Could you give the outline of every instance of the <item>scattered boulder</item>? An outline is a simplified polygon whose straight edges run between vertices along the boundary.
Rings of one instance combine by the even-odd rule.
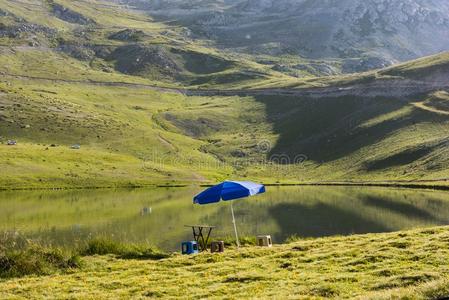
[[[146,35],[143,31],[139,30],[131,29],[126,29],[111,34],[108,38],[110,39],[122,41],[130,41],[137,42],[142,40]]]
[[[29,41],[28,44],[30,47],[37,47],[39,46],[39,42],[35,40],[31,40],[33,41]]]
[[[32,34],[34,35],[40,33],[50,38],[55,38],[57,31],[53,29],[44,26],[28,23],[20,23],[22,24],[8,26],[2,23],[0,25],[0,37],[18,38],[22,38],[28,35]]]

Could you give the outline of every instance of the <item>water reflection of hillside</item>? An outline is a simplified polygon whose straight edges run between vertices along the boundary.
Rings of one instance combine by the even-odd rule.
[[[262,196],[234,202],[239,230],[242,235],[272,234],[275,240],[280,242],[293,235],[309,237],[392,231],[423,226],[449,224],[449,194],[442,192],[433,192],[397,189],[328,187],[285,187],[281,188],[270,188],[268,193]],[[220,225],[225,233],[232,236],[232,230],[229,213],[229,205],[225,203],[222,207],[206,219]]]
[[[333,235],[346,235],[356,233],[381,232],[398,230],[422,226],[447,224],[449,220],[449,196],[445,193],[426,192],[405,190],[395,190],[368,188],[323,188],[320,193],[309,193],[304,190],[304,197],[298,201],[295,196],[285,195],[287,200],[274,206],[270,210],[270,214],[277,222],[280,228],[279,233],[281,240],[293,234],[306,237],[313,237]]]
[[[198,188],[172,189],[124,190],[37,192],[9,192],[0,194],[0,230],[17,230],[31,237],[40,239],[49,243],[63,245],[71,245],[79,243],[92,236],[100,235],[107,236],[123,241],[146,242],[168,249],[175,249],[181,240],[191,238],[191,232],[183,225],[200,223],[218,226],[215,236],[232,236],[232,231],[229,202],[203,206],[194,206],[190,198],[197,192]],[[422,226],[449,224],[449,194],[442,192],[434,192],[371,188],[317,187],[287,187],[283,188],[269,188],[265,195],[234,202],[239,231],[243,235],[272,234],[275,240],[279,242],[292,235],[311,237],[371,232],[382,232]]]

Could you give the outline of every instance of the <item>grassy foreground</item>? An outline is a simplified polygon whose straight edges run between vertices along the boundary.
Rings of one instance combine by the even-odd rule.
[[[267,248],[246,247],[239,250],[229,250],[224,254],[204,254],[193,256],[173,255],[163,260],[126,260],[111,256],[92,256],[83,258],[81,269],[44,277],[27,277],[0,281],[0,299],[40,298],[45,297],[96,299],[164,297],[169,298],[284,298],[314,298],[409,299],[438,299],[449,295],[449,267],[447,260],[449,253],[449,226],[384,234],[370,234],[294,241],[288,244]]]

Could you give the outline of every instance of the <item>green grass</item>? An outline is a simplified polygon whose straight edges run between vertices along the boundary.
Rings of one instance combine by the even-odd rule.
[[[431,72],[433,73],[440,72],[444,73],[447,72],[448,68],[449,53],[446,52],[431,56],[404,63],[397,66],[391,67],[379,72],[380,74],[384,75],[402,76],[407,78],[418,79],[422,79],[423,75],[427,75],[426,72]]]
[[[106,238],[97,237],[88,241],[85,247],[81,248],[79,251],[80,255],[87,256],[99,255],[103,255],[114,254],[117,258],[126,259],[145,259],[158,260],[169,257],[169,255],[160,251],[149,246],[134,244],[126,244],[117,242],[110,239]]]
[[[227,248],[225,254],[212,254],[206,253],[193,256],[184,256],[176,254],[161,260],[149,260],[119,259],[114,256],[101,256],[83,257],[82,267],[69,273],[56,273],[50,276],[31,276],[0,281],[0,296],[5,299],[21,297],[31,299],[54,295],[61,297],[89,298],[132,297],[196,298],[200,297],[227,298],[231,295],[240,298],[314,298],[409,299],[438,299],[449,295],[449,275],[446,261],[449,254],[448,241],[448,227],[441,227],[384,234],[374,234],[300,240],[285,245],[276,245],[272,248],[262,248],[249,246],[239,249]]]
[[[0,278],[6,278],[21,277],[29,275],[46,275],[58,272],[67,272],[79,267],[82,264],[78,255],[69,253],[58,248],[44,247],[25,238],[11,234],[5,233],[0,236]]]
[[[8,251],[0,254],[0,278],[22,277],[28,275],[46,275],[61,271],[64,272],[72,270],[79,267],[80,261],[78,256],[73,256],[67,257],[61,250],[55,249],[46,249],[39,246],[29,246],[26,250]]]
[[[87,240],[81,246],[69,250],[52,246],[45,246],[38,242],[33,241],[24,237],[19,234],[11,234],[5,231],[0,238],[1,243],[0,250],[0,278],[16,278],[31,275],[36,275],[40,276],[61,273],[73,272],[74,270],[82,267],[82,261],[81,257],[86,256],[103,255],[113,255],[118,259],[158,260],[169,257],[169,254],[163,252],[150,246],[141,244],[126,244],[104,237],[98,237]]]
[[[220,181],[227,178],[260,180],[269,183],[288,183],[334,181],[437,181],[444,184],[448,175],[449,157],[444,145],[449,128],[443,92],[404,98],[327,97],[318,99],[292,96],[204,97],[187,97],[178,92],[162,92],[143,86],[131,86],[124,83],[196,89],[234,89],[332,87],[351,84],[388,83],[391,79],[417,78],[417,74],[444,75],[446,71],[447,53],[411,62],[384,70],[344,76],[299,79],[271,70],[270,66],[257,63],[249,56],[223,52],[205,43],[187,38],[178,27],[156,22],[143,14],[126,10],[119,5],[97,1],[55,1],[95,21],[80,34],[75,25],[63,21],[52,14],[50,5],[31,0],[25,6],[13,1],[3,1],[1,8],[17,16],[8,18],[8,26],[25,22],[58,29],[53,37],[37,34],[38,47],[29,47],[31,35],[0,41],[0,71],[3,75],[0,81],[0,140],[4,143],[9,139],[19,140],[17,148],[0,144],[0,188],[105,187],[208,182]],[[100,49],[101,53],[89,59],[77,59],[57,49],[58,43],[74,44],[89,52]],[[110,34],[133,28],[142,32],[140,42],[111,40]],[[143,58],[142,49],[160,49],[161,58]],[[131,68],[129,74],[119,73],[120,64],[133,65],[137,60],[136,69]],[[69,148],[72,144],[82,144],[78,152]],[[117,49],[135,49],[123,53]]]
[[[290,97],[259,96],[245,97],[186,97],[180,94],[159,92],[141,88],[96,86],[83,83],[67,83],[49,81],[8,79],[0,83],[1,140],[18,139],[18,146],[0,145],[2,172],[0,179],[2,188],[118,186],[134,186],[215,181],[231,178],[250,178],[268,183],[281,183],[325,181],[430,181],[448,178],[449,157],[444,145],[449,127],[444,104],[445,94],[414,97],[408,100],[383,98],[367,99],[352,97],[313,99]],[[307,159],[299,164],[276,164],[286,157],[293,163],[299,156]],[[81,144],[81,150],[69,149],[72,144]]]
[[[224,176],[215,171],[216,159],[200,151],[203,142],[178,133],[165,130],[158,122],[157,115],[169,109],[177,109],[186,104],[186,98],[180,95],[162,93],[139,89],[131,92],[129,88],[111,88],[72,84],[24,84],[16,80],[12,90],[6,85],[8,94],[1,97],[0,101],[4,107],[2,111],[4,125],[0,131],[3,141],[7,139],[18,139],[20,144],[16,147],[1,145],[2,163],[6,171],[2,173],[5,186],[84,186],[90,181],[94,186],[135,185],[202,180],[206,176]],[[72,144],[81,144],[81,150],[69,149]],[[206,167],[189,170],[189,166],[195,164]],[[228,167],[224,167],[221,174],[226,174]]]

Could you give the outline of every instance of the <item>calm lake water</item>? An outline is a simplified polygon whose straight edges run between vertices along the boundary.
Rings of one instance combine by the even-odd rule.
[[[229,202],[203,206],[193,205],[191,198],[201,189],[197,187],[189,188],[170,188],[122,190],[27,191],[0,192],[0,231],[14,231],[49,244],[67,246],[73,246],[92,236],[108,236],[121,241],[132,242],[148,242],[166,250],[176,250],[181,241],[192,239],[190,229],[183,226],[189,224],[206,224],[218,226],[213,236],[233,236]],[[283,242],[288,236],[315,237],[374,232],[387,232],[410,228],[449,224],[449,192],[397,189],[346,187],[268,187],[266,194],[233,202],[240,235],[253,236],[259,234],[272,234],[274,242]]]

